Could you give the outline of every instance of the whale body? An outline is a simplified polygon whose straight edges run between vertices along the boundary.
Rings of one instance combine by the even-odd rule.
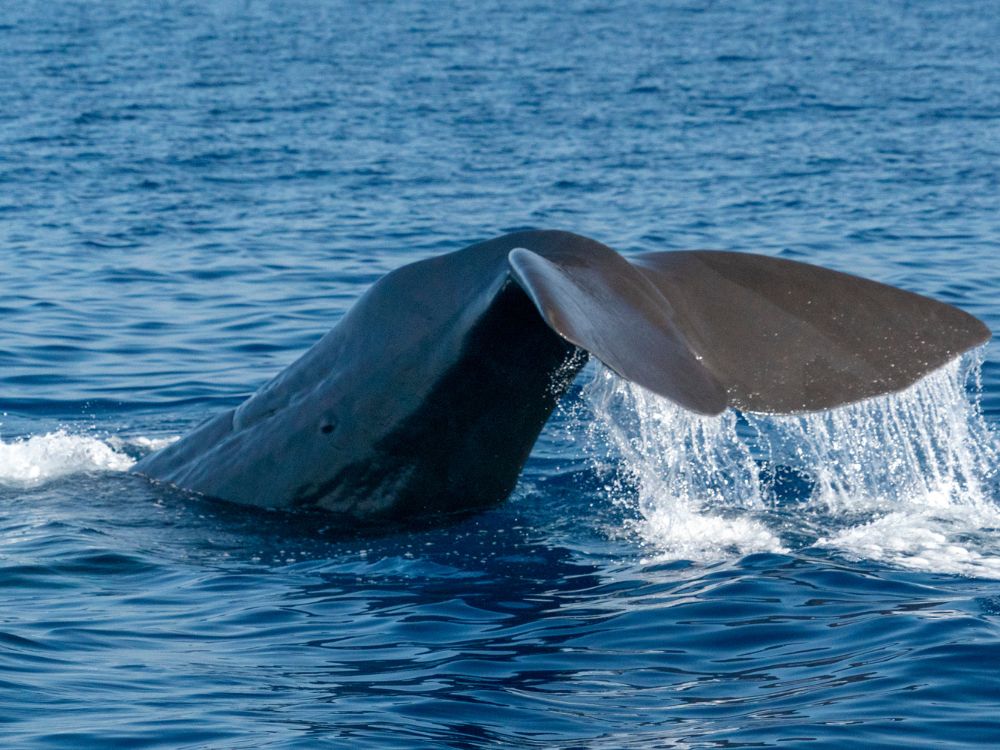
[[[558,230],[514,233],[399,268],[377,281],[317,344],[238,407],[214,417],[182,439],[138,462],[134,471],[194,492],[238,503],[281,509],[324,509],[351,519],[377,519],[474,509],[504,500],[511,491],[545,422],[590,355],[621,376],[696,413],[711,415],[730,407],[751,412],[792,413],[822,410],[901,389],[991,337],[984,323],[953,306],[883,284],[799,262],[758,255],[717,251],[654,252],[625,257],[595,240]]]

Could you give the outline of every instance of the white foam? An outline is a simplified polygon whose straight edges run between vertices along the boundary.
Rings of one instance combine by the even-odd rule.
[[[142,436],[133,438],[127,441],[113,436],[107,439],[108,444],[116,450],[120,450],[125,446],[130,445],[138,448],[145,452],[154,452],[163,448],[179,440],[180,436],[172,436],[156,438],[150,438]]]
[[[0,484],[20,486],[40,484],[50,480],[78,473],[101,471],[125,471],[135,464],[134,459],[105,441],[90,436],[69,434],[64,429],[54,432],[11,441],[0,440]]]
[[[793,539],[849,555],[921,570],[1000,577],[1000,515],[997,472],[1000,444],[965,389],[969,375],[978,375],[980,362],[971,358],[942,368],[903,392],[820,413],[791,417],[745,415],[748,430],[732,410],[711,419],[694,415],[601,369],[583,393],[601,428],[602,441],[625,467],[628,487],[614,489],[617,501],[634,504],[639,518],[631,526],[643,544],[654,547],[657,558],[712,559],[755,551],[779,551]],[[806,478],[812,494],[792,508],[763,476],[781,466]]]
[[[908,568],[933,572],[993,578],[1000,578],[1000,544],[995,530],[1000,524],[1000,515],[995,511],[978,514],[968,514],[955,509],[943,513],[938,509],[927,508],[920,510],[892,511],[869,522],[849,527],[817,542],[817,546],[838,549],[852,557],[880,561]]]

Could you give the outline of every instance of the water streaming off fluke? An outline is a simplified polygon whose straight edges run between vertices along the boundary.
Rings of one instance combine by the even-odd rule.
[[[880,560],[912,568],[977,575],[1000,575],[1000,516],[997,486],[998,443],[966,386],[978,380],[980,360],[970,356],[932,374],[905,391],[824,412],[793,416],[724,413],[718,417],[696,416],[601,369],[584,390],[584,398],[595,419],[600,438],[590,441],[596,457],[610,456],[624,470],[625,486],[617,488],[615,500],[635,507],[634,530],[656,559],[710,560],[737,554],[812,546],[830,548],[853,557]]]

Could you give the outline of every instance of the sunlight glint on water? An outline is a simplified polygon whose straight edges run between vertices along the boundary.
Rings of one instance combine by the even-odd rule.
[[[618,493],[619,502],[637,503],[636,533],[663,559],[684,558],[710,560],[737,553],[781,550],[789,537],[813,538],[815,545],[839,550],[847,555],[940,572],[995,575],[1000,571],[1000,516],[997,506],[997,439],[966,392],[966,381],[978,374],[980,363],[974,356],[942,368],[906,391],[824,412],[788,417],[747,414],[745,426],[731,409],[718,417],[699,417],[601,369],[585,390],[585,397],[599,424],[606,448],[617,454],[626,468],[628,491]],[[805,501],[780,506],[774,486],[775,471],[790,473],[809,489]]]

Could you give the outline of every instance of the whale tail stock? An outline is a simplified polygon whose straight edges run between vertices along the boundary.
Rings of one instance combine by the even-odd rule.
[[[291,509],[319,508],[362,520],[471,509],[503,500],[511,491],[541,429],[589,353],[623,377],[698,413],[715,414],[728,408],[784,414],[820,410],[901,389],[990,337],[983,323],[952,306],[868,280],[788,260],[726,252],[696,251],[653,253],[625,257],[598,242],[566,232],[534,231],[509,235],[401,267],[376,282],[323,339],[241,405],[206,422],[184,438],[138,462],[134,471],[210,496],[245,504]]]

